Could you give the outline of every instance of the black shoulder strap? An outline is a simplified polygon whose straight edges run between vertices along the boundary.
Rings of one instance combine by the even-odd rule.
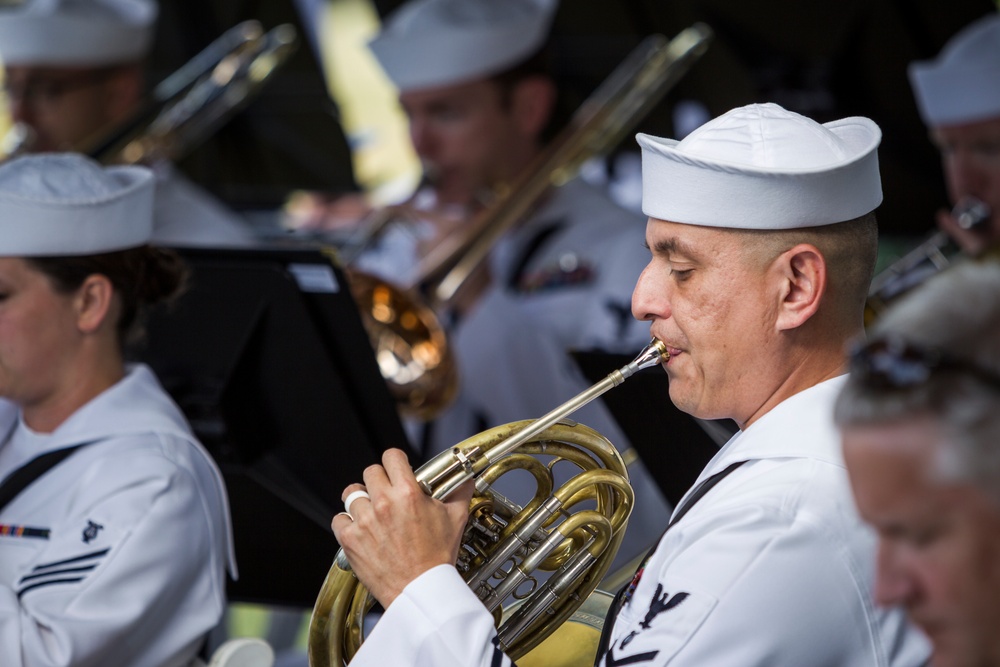
[[[735,462],[701,482],[674,514],[663,534],[673,526],[710,490],[728,475],[748,461]],[[595,667],[599,665],[607,651],[610,640],[611,629],[618,614],[626,601],[626,592],[637,583],[637,576],[631,582],[620,589],[609,607],[608,613],[605,618],[595,660]],[[642,571],[646,563],[651,556],[662,539],[662,534],[660,539],[648,552],[637,569],[637,574]]]
[[[531,260],[550,238],[567,225],[564,219],[547,224],[537,231],[528,241],[513,263],[513,269],[507,278],[507,289],[516,291],[526,269]]]
[[[698,486],[675,513],[668,524],[667,530],[678,522],[704,495],[727,476],[745,463],[745,460],[734,462],[721,471],[714,474],[702,482]]]
[[[90,443],[80,443],[82,444],[48,452],[37,457],[15,470],[0,483],[0,511],[28,486],[79,448]]]

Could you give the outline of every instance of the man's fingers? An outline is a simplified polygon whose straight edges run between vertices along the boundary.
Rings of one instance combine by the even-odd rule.
[[[341,512],[334,516],[331,523],[331,527],[339,543],[341,540],[340,535],[342,531],[353,523],[353,519],[347,512]]]
[[[367,467],[363,473],[363,477],[365,485],[371,494],[376,495],[391,485],[390,479],[386,471],[381,465],[374,464]]]
[[[940,210],[937,214],[938,227],[944,231],[953,239],[963,252],[973,257],[977,256],[985,249],[986,243],[985,238],[975,230],[963,229],[959,224],[956,218],[948,211]]]
[[[399,449],[393,448],[385,451],[382,457],[382,461],[386,474],[393,485],[412,480],[415,484],[415,476],[407,456],[405,452]]]
[[[341,496],[342,502],[346,501],[348,497],[353,493],[360,491],[365,491],[366,489],[364,485],[359,483],[354,483],[345,488]]]

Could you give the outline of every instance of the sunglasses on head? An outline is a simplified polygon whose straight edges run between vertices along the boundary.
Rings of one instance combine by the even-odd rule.
[[[851,373],[871,387],[885,389],[905,389],[926,383],[934,373],[945,371],[969,374],[1000,390],[1000,375],[971,362],[948,356],[935,349],[921,347],[910,343],[897,336],[885,336],[856,346],[849,354]]]

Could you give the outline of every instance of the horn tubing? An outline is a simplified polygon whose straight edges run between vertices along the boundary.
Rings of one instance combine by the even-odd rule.
[[[574,412],[623,382],[637,372],[669,360],[669,354],[661,341],[653,339],[632,362],[609,374],[606,378],[562,404],[526,427],[514,436],[505,440],[491,448],[482,456],[487,466],[552,425]],[[473,477],[474,471],[464,467],[447,479],[442,481],[439,486],[431,491],[432,497],[440,500],[448,497],[459,487]]]

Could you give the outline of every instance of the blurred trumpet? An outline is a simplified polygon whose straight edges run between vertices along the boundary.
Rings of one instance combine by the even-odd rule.
[[[866,306],[865,321],[869,323],[888,306],[890,302],[952,264],[958,249],[949,235],[939,230],[930,235],[927,239],[873,278]],[[984,202],[972,196],[962,199],[950,212],[962,229],[973,230],[982,228],[992,215],[991,208]]]

